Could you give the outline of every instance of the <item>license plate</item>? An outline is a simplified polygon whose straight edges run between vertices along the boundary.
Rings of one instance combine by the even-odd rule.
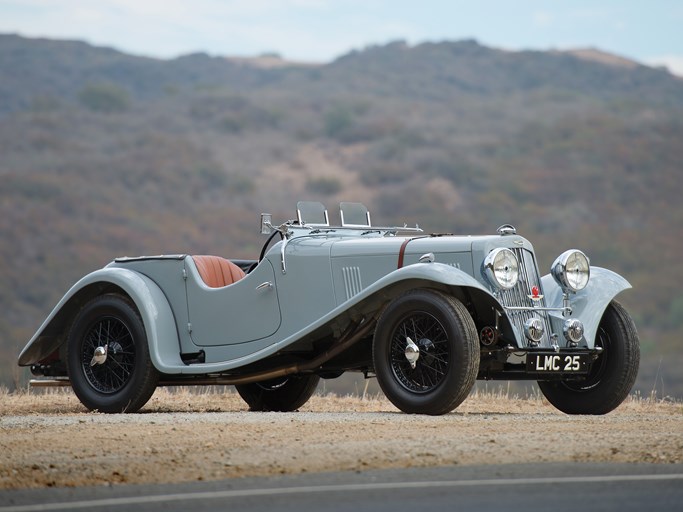
[[[528,353],[526,368],[528,372],[543,373],[569,373],[574,374],[579,373],[587,373],[590,367],[590,358],[589,354],[545,353]]]

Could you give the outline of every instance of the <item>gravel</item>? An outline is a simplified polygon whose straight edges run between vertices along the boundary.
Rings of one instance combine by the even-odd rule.
[[[108,415],[85,411],[69,394],[37,396],[0,396],[0,489],[57,486],[112,485],[122,483],[164,483],[311,472],[468,464],[519,463],[554,461],[683,463],[683,407],[678,403],[631,400],[606,416],[568,416],[558,412],[539,398],[521,399],[493,395],[471,397],[453,413],[437,417],[401,414],[383,398],[361,399],[316,396],[297,413],[250,413],[234,393],[203,395],[159,393],[139,414]]]

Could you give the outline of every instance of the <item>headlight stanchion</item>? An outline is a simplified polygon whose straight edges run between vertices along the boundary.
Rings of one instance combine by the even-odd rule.
[[[590,262],[587,256],[580,250],[571,249],[566,251],[556,258],[551,267],[551,274],[563,291],[563,316],[568,317],[572,314],[572,310],[570,300],[570,294],[582,290],[587,286],[590,279]],[[575,346],[581,338],[583,334],[583,325],[579,322],[580,328],[576,325],[572,328],[567,327],[572,320],[567,320],[564,331],[565,337],[570,345]]]

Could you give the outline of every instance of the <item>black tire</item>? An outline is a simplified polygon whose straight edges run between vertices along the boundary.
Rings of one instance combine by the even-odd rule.
[[[244,384],[235,386],[239,394],[248,405],[251,411],[263,411],[288,412],[297,410],[309,400],[317,388],[320,379],[319,375],[295,375],[256,383]]]
[[[596,342],[596,346],[603,348],[603,352],[594,362],[590,372],[584,381],[544,381],[538,382],[540,389],[549,402],[558,409],[568,414],[582,414],[601,415],[612,411],[624,401],[633,387],[638,373],[640,354],[638,334],[634,323],[628,312],[617,301],[612,301],[606,310],[599,325]]]
[[[456,408],[469,394],[477,376],[480,354],[477,332],[473,319],[463,304],[455,298],[434,290],[417,289],[400,296],[389,305],[380,317],[373,341],[373,358],[375,371],[380,387],[389,400],[402,411],[408,413],[435,415],[445,414]],[[413,369],[405,354],[408,336],[419,347],[419,357]]]
[[[159,376],[150,359],[147,338],[143,323],[135,306],[122,296],[110,294],[94,298],[83,307],[72,325],[68,336],[66,357],[68,373],[74,392],[86,408],[106,413],[136,412],[147,402],[154,392]],[[107,345],[106,359],[101,364],[93,363],[94,349]]]

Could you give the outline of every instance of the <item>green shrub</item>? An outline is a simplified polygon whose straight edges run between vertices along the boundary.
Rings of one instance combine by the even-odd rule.
[[[130,102],[128,94],[123,88],[111,83],[98,83],[96,84],[89,84],[80,92],[79,97],[81,104],[92,111],[108,113],[125,111],[128,109]]]

